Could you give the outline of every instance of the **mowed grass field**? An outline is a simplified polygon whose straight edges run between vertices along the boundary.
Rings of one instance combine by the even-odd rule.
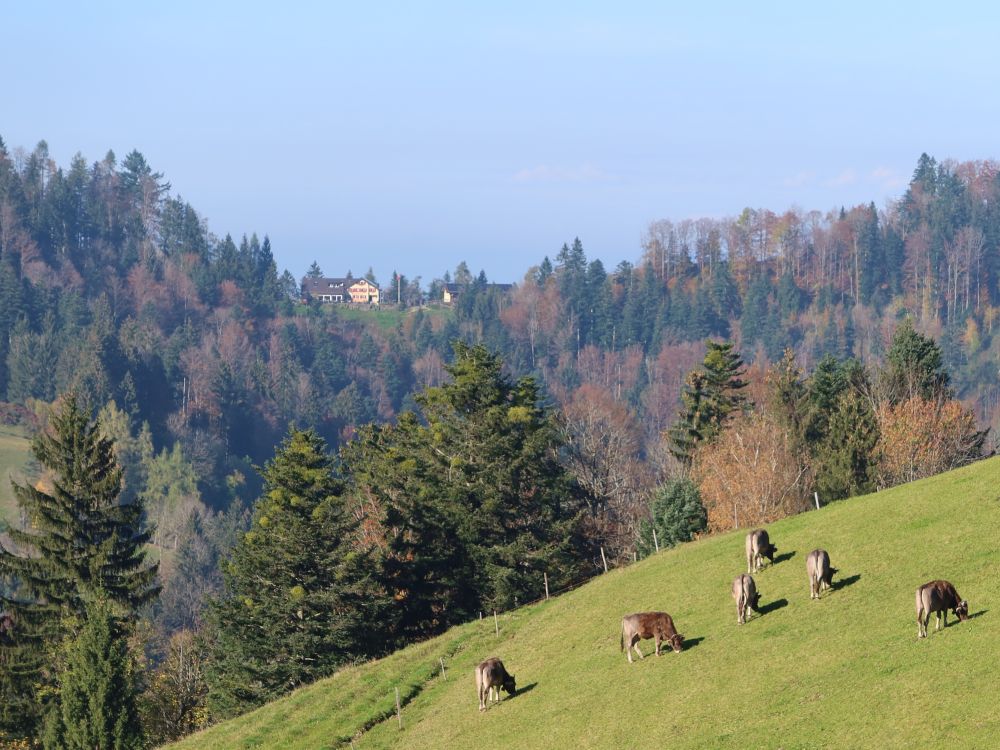
[[[729,585],[745,569],[743,532],[708,538],[664,552],[628,568],[614,571],[558,598],[501,616],[501,636],[495,637],[492,619],[474,622],[370,664],[351,668],[246,715],[189,738],[177,748],[322,748],[349,747],[427,749],[489,747],[554,750],[564,748],[824,748],[1000,747],[1000,457],[947,474],[809,512],[768,526],[779,562],[755,575],[765,613],[738,627]],[[629,665],[619,647],[621,615],[640,610],[667,610],[689,642],[682,653],[652,657],[652,641],[642,642],[647,659]],[[971,620],[949,626],[918,641],[914,607],[914,589],[935,577],[951,580],[970,604]],[[500,656],[517,679],[517,696],[479,713],[472,670],[483,657]],[[841,585],[818,601],[810,601],[805,556],[816,547],[828,549]],[[404,698],[402,730],[393,713],[396,686]],[[439,657],[448,667],[447,679],[440,677]]]
[[[0,426],[0,522],[10,522],[17,518],[17,506],[11,485],[11,477],[23,482],[25,471],[31,458],[30,447],[30,442],[22,428],[10,426]]]

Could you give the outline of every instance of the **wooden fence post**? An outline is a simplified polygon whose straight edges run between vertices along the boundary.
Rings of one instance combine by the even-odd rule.
[[[604,550],[603,546],[602,545],[600,549],[601,553],[604,570],[605,573],[609,572],[608,571],[608,567]]]
[[[653,535],[655,550],[658,554],[659,550],[658,540],[655,528],[655,526],[652,531]]]
[[[817,510],[820,509],[820,502],[817,491],[814,491],[814,496],[816,508]]]
[[[395,692],[396,710],[398,721],[399,728],[402,729],[402,722],[400,702],[399,691],[397,686]]]
[[[443,657],[442,656],[439,660],[441,668],[442,678],[446,680],[447,679],[446,674],[445,663],[444,665]]]
[[[499,635],[499,628],[497,614],[496,610],[494,609],[495,628],[497,638]]]
[[[548,600],[549,598],[549,588],[547,578],[547,573],[543,573],[545,592],[545,599]]]

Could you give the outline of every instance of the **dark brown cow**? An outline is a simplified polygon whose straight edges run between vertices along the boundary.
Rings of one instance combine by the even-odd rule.
[[[947,613],[950,608],[961,622],[968,619],[968,602],[960,597],[954,586],[950,582],[942,580],[936,580],[920,586],[916,592],[916,606],[918,626],[918,638],[927,637],[927,626],[932,612],[936,614],[936,630],[940,630],[943,616],[944,626],[947,627]]]
[[[770,543],[767,531],[762,529],[754,530],[747,534],[745,547],[748,567],[748,573],[758,572],[763,566],[762,558],[765,557],[773,564],[773,560],[777,547]]]
[[[809,553],[807,560],[807,571],[809,579],[811,599],[819,599],[822,588],[832,588],[832,576],[839,571],[835,568],[831,567],[829,555],[824,549],[816,549]]]
[[[741,574],[734,579],[732,585],[732,594],[737,604],[737,624],[745,624],[750,615],[751,610],[758,612],[759,600],[760,596],[756,589],[755,581],[749,574]]]
[[[501,700],[500,692],[501,687],[510,697],[514,695],[516,690],[515,677],[507,672],[500,658],[493,657],[484,661],[478,665],[475,671],[477,691],[481,711],[485,710],[487,702],[491,701],[495,693],[495,703]]]
[[[660,646],[662,642],[669,642],[674,651],[679,653],[682,649],[683,637],[676,630],[670,615],[664,612],[644,612],[623,616],[622,624],[621,648],[627,652],[628,660],[632,664],[632,650],[634,649],[640,658],[645,658],[639,646],[639,640],[655,638],[655,655],[660,656]]]

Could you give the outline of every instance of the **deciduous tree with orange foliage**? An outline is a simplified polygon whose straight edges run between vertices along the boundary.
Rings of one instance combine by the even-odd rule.
[[[695,454],[691,474],[699,486],[708,517],[709,530],[716,532],[765,524],[808,508],[806,470],[798,459],[791,438],[769,413],[755,411],[734,419],[712,443],[703,445]]]
[[[939,403],[916,396],[895,405],[884,403],[876,412],[881,436],[877,445],[879,485],[888,487],[926,477],[970,463],[982,457],[986,430],[979,430],[973,413],[956,400],[950,400]]]

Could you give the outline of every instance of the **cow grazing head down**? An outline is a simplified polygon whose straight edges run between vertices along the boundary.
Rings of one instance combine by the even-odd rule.
[[[514,696],[516,689],[515,679],[514,675],[507,674],[502,683],[502,689],[510,696]]]
[[[954,614],[958,617],[960,621],[965,621],[969,619],[968,608],[968,604],[967,600],[963,600],[958,603],[954,609]]]
[[[766,557],[771,564],[773,564],[775,552],[777,551],[777,546],[773,544],[769,543],[767,545],[761,548],[760,552],[761,556]]]
[[[749,607],[755,612],[760,612],[759,608],[760,592],[755,590],[752,596],[749,601]]]
[[[682,634],[676,633],[668,639],[674,652],[680,653],[682,649],[684,636]]]

